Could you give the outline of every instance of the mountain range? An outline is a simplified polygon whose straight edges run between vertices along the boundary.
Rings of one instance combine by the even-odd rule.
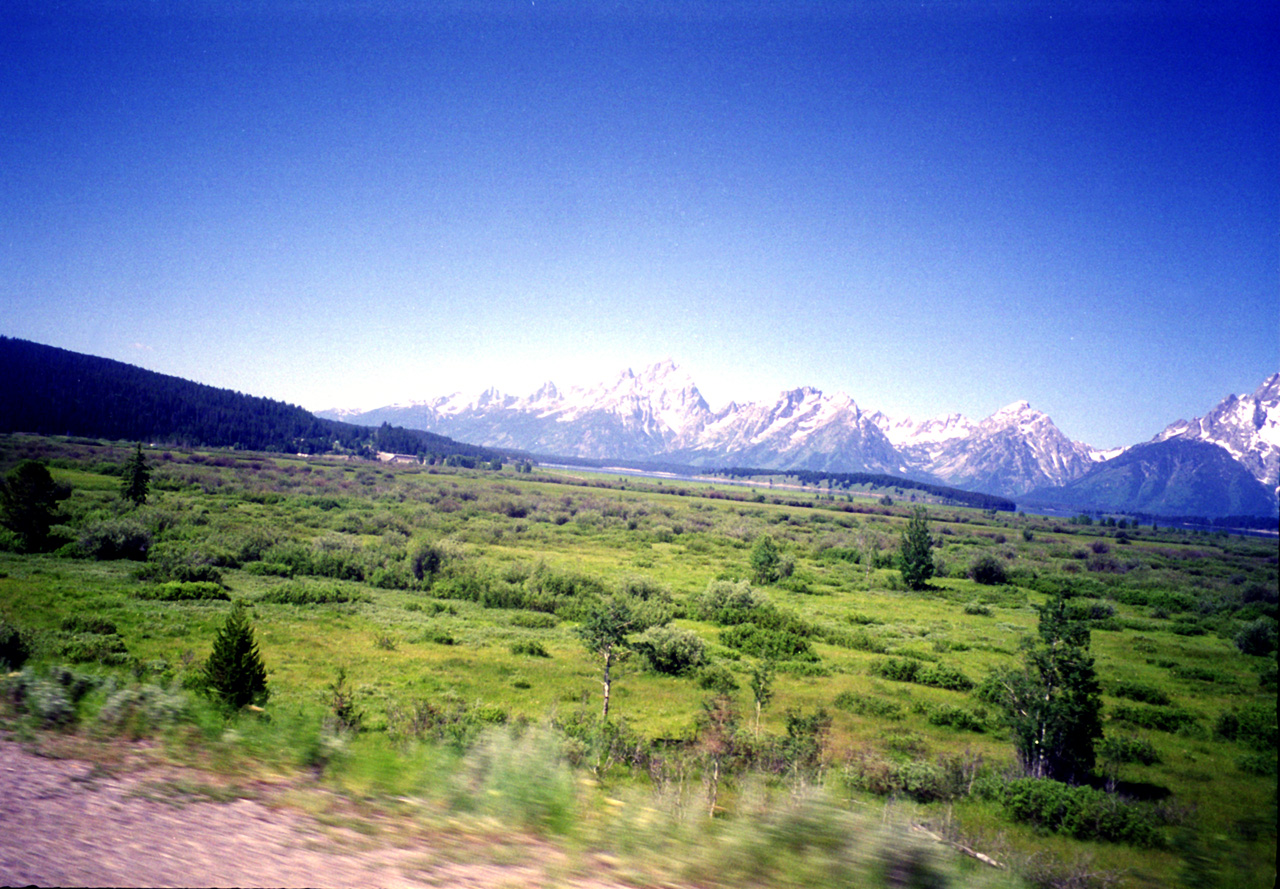
[[[957,413],[918,421],[866,410],[844,393],[828,395],[810,386],[784,391],[772,402],[732,403],[712,410],[689,375],[668,359],[637,372],[627,369],[608,383],[562,390],[550,381],[523,398],[488,389],[476,397],[455,394],[365,411],[322,411],[318,415],[369,425],[386,423],[430,431],[472,443],[542,454],[625,461],[661,460],[705,467],[731,465],[841,472],[884,472],[1064,508],[1211,516],[1275,514],[1280,467],[1280,374],[1271,375],[1252,395],[1229,396],[1202,418],[1173,422],[1150,442],[1107,452],[1067,438],[1047,415],[1021,400],[976,423]]]

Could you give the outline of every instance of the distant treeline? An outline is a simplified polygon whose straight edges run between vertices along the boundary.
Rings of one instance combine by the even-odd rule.
[[[867,486],[873,490],[880,488],[915,490],[943,500],[947,503],[983,509],[1014,512],[1017,508],[1015,502],[995,495],[968,491],[885,474],[856,472],[850,473],[808,470],[783,470],[740,467],[731,467],[715,470],[716,474],[732,478],[747,478],[782,475],[795,478],[805,485],[819,485],[828,482],[832,490],[847,489],[857,486]]]
[[[1189,526],[1224,531],[1239,529],[1266,531],[1279,531],[1278,522],[1276,516],[1260,516],[1240,515],[1211,518],[1203,516],[1174,516],[1154,515],[1146,513],[1129,513],[1135,523],[1152,524],[1167,527]]]
[[[325,453],[337,451],[371,456],[379,450],[428,458],[464,455],[493,460],[498,453],[426,432],[384,425],[374,428],[318,418],[302,408],[266,398],[246,395],[154,372],[124,363],[7,337],[0,337],[0,432],[24,432],[48,435],[71,435],[187,446],[221,447],[285,453]]]

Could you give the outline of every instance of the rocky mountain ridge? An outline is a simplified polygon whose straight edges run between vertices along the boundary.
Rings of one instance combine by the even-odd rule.
[[[1084,478],[1125,450],[1102,451],[1064,436],[1049,416],[1024,401],[1014,402],[977,423],[957,413],[922,420],[895,418],[864,409],[845,393],[827,394],[811,386],[784,391],[772,402],[730,403],[717,411],[711,408],[688,373],[668,359],[636,372],[628,369],[598,386],[561,389],[549,381],[527,396],[516,397],[490,389],[473,398],[458,393],[413,403],[390,406],[342,418],[366,424],[391,423],[422,429],[489,446],[596,459],[643,460],[661,459],[701,466],[740,465],[765,468],[896,473],[1010,497],[1059,488]],[[1176,438],[1205,442],[1222,447],[1264,485],[1275,490],[1280,453],[1280,374],[1275,374],[1250,396],[1229,396],[1204,418],[1173,423],[1152,442]]]

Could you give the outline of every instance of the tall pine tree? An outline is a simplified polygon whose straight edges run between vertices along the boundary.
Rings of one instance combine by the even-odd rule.
[[[139,442],[135,454],[128,459],[122,468],[121,491],[122,497],[131,501],[137,506],[141,506],[146,502],[148,495],[151,470],[147,463]]]

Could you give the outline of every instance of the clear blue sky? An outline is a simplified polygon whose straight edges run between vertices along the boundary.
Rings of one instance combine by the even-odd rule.
[[[920,416],[956,409],[975,419],[1027,398],[1073,438],[1103,447],[1148,439],[1170,421],[1204,413],[1227,393],[1250,391],[1280,367],[1280,20],[1275,3],[1107,2],[746,3],[677,2],[278,3],[110,1],[53,3],[8,0],[0,8],[0,332],[310,407],[367,406],[488,386],[527,395],[543,380],[587,384],[670,355],[691,373],[714,406],[805,384],[847,393],[866,408]]]

